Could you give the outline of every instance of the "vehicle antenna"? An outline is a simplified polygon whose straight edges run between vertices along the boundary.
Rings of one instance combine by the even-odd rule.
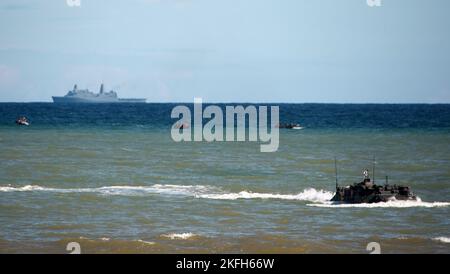
[[[335,156],[335,176],[336,188],[336,192],[338,189],[338,177],[337,164],[337,160]]]
[[[373,157],[373,169],[372,174],[373,178],[373,182],[375,185],[375,163],[376,165],[375,157]]]

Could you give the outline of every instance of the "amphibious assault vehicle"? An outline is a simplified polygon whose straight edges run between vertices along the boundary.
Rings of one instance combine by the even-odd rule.
[[[388,178],[386,175],[386,181],[384,185],[378,185],[369,178],[369,172],[367,169],[363,171],[363,180],[359,183],[342,187],[338,185],[337,176],[337,167],[336,170],[336,193],[331,200],[332,202],[345,203],[372,203],[385,202],[393,200],[417,200],[417,198],[411,190],[409,186],[398,185],[388,185]]]

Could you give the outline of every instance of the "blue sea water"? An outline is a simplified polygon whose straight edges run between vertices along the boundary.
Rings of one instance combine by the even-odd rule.
[[[450,104],[435,104],[431,105],[425,104],[272,104],[256,104],[270,106],[275,105],[280,106],[280,122],[284,123],[299,121],[303,126],[313,129],[352,129],[356,128],[369,129],[416,129],[429,130],[450,128]],[[156,128],[165,128],[175,122],[170,117],[171,110],[178,105],[186,105],[193,111],[192,103],[181,104],[166,103],[154,104],[82,104],[74,105],[68,104],[34,103],[25,104],[21,103],[0,103],[0,126],[12,126],[17,116],[26,116],[37,128],[48,127],[109,127],[113,128],[142,126]],[[225,111],[225,104],[217,104]],[[245,106],[250,104],[241,104]]]
[[[48,103],[1,103],[0,109],[0,252],[51,252],[64,253],[67,242],[78,241],[84,253],[173,253],[199,252],[348,253],[366,253],[366,245],[373,241],[379,242],[384,253],[450,253],[450,105],[342,104],[265,104],[280,106],[280,122],[302,124],[303,130],[280,129],[280,146],[276,153],[261,153],[256,142],[174,142],[171,138],[170,129],[175,120],[170,118],[171,109],[178,104],[136,104],[60,105]],[[376,156],[376,181],[381,182],[388,174],[390,184],[409,184],[422,201],[415,202],[394,202],[385,204],[337,206],[327,203],[334,191],[334,156],[338,159],[340,185],[360,181],[362,168],[372,168],[372,159]],[[13,122],[20,116],[27,116],[32,124],[28,127],[18,126]]]

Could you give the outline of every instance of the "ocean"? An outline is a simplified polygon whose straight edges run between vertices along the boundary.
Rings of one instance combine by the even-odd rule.
[[[370,242],[379,242],[382,253],[450,253],[450,105],[390,104],[264,104],[280,106],[280,122],[299,122],[304,128],[300,130],[280,129],[280,144],[277,153],[261,153],[259,142],[173,142],[170,133],[171,125],[177,120],[169,118],[172,108],[178,104],[150,104],[60,105],[49,103],[0,103],[0,253],[70,253],[65,248],[69,242],[79,242],[82,253],[370,253],[365,249]],[[372,171],[373,158],[376,158],[375,182],[382,183],[389,175],[389,184],[409,184],[420,201],[395,201],[379,204],[334,205],[327,201],[334,195],[335,181],[334,157],[338,163],[338,178],[341,185],[360,182],[364,167]],[[31,123],[28,127],[18,126],[13,122],[21,115],[28,117]]]

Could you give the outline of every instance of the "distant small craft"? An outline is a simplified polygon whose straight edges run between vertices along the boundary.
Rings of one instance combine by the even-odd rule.
[[[16,122],[17,125],[29,126],[30,124],[26,117],[21,117],[17,119]]]
[[[189,124],[187,123],[179,123],[175,124],[174,128],[177,129],[187,129],[189,128]]]
[[[278,125],[278,128],[293,129],[299,130],[305,128],[300,125],[301,124],[295,123],[283,123]]]

